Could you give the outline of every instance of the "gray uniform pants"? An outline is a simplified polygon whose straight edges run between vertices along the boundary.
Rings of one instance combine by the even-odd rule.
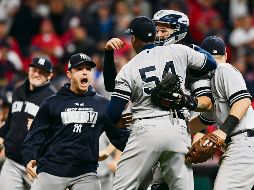
[[[3,190],[24,190],[25,188],[29,188],[31,184],[31,181],[27,178],[25,167],[19,164],[12,160],[7,158],[4,163],[1,171],[0,182],[0,189]]]
[[[151,171],[153,166],[159,161],[162,173],[170,189],[179,190],[191,190],[194,188],[193,179],[193,173],[191,168],[186,165],[184,161],[185,155],[191,143],[190,135],[187,132],[186,125],[184,120],[177,120],[169,117],[172,116],[164,116],[166,117],[161,117],[139,120],[134,121],[131,134],[118,166],[115,176],[113,186],[113,190],[136,190],[144,180],[144,179]]]
[[[103,177],[99,177],[99,178],[101,185],[101,189],[104,190],[112,190],[113,180],[113,174],[109,174],[109,175]]]
[[[222,161],[215,181],[214,190],[251,190],[254,185],[254,137],[247,137],[247,133],[243,133],[232,137],[232,141],[229,145],[226,151],[222,157]]]
[[[76,177],[69,178],[65,177],[60,177],[52,175],[42,172],[43,173],[39,173],[37,179],[35,179],[31,187],[31,190],[64,190],[67,188],[70,190],[101,190],[100,182],[99,181],[99,177],[94,173],[89,173]]]

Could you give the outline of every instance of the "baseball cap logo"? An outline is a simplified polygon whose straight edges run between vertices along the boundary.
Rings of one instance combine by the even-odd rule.
[[[43,65],[44,65],[44,64],[46,60],[43,58],[41,58],[38,60],[38,64]]]
[[[148,33],[149,38],[151,35],[152,37],[152,33]]]
[[[80,55],[81,59],[87,59],[87,56],[85,54],[81,53]]]
[[[213,50],[212,53],[215,53],[213,54],[217,53],[217,50]]]

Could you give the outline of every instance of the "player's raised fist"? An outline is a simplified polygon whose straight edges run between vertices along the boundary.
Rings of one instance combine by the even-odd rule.
[[[117,38],[113,38],[111,39],[106,43],[105,48],[107,50],[111,50],[120,49],[124,47],[125,43],[125,41],[124,43],[121,39]]]

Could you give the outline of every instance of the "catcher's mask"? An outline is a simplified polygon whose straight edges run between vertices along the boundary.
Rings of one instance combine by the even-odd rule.
[[[156,23],[161,23],[168,24],[172,29],[173,27],[174,31],[170,36],[169,35],[166,39],[156,38],[156,45],[160,45],[160,46],[164,45],[168,45],[173,44],[182,39],[186,36],[188,30],[189,24],[189,20],[187,16],[183,13],[178,11],[170,10],[160,10],[154,14],[154,16],[152,20]]]

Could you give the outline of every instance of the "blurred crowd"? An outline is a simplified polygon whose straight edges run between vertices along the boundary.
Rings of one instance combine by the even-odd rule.
[[[161,9],[173,9],[186,13],[190,20],[190,28],[187,36],[182,43],[187,44],[193,43],[198,45],[206,36],[215,35],[222,37],[227,43],[227,51],[229,55],[229,62],[242,72],[252,95],[254,94],[254,76],[253,72],[254,60],[254,56],[253,52],[254,46],[254,2],[250,0],[159,0],[157,1],[149,0],[44,0],[2,0],[0,3],[0,96],[4,100],[10,101],[13,88],[17,85],[26,77],[26,73],[31,60],[34,56],[43,56],[49,58],[54,64],[54,76],[53,83],[57,90],[66,80],[65,75],[65,66],[71,54],[80,52],[84,52],[95,60],[97,64],[94,74],[94,81],[95,89],[100,93],[109,97],[103,88],[101,76],[102,75],[104,46],[106,41],[113,37],[118,37],[125,41],[127,45],[122,49],[116,52],[116,65],[119,70],[133,55],[133,51],[129,43],[128,36],[125,35],[124,31],[128,26],[131,19],[136,16],[143,15],[150,17],[157,11]]]

